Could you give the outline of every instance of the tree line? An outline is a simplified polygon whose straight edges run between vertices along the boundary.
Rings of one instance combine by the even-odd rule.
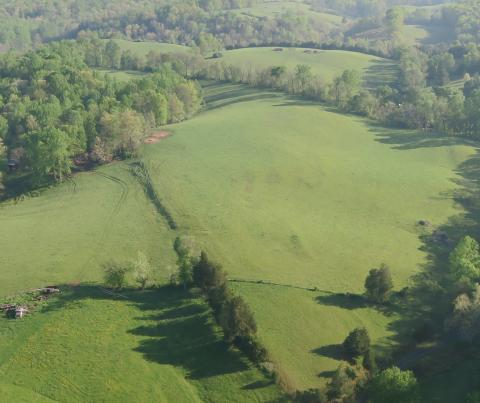
[[[289,71],[283,66],[274,66],[264,69],[246,68],[218,63],[207,66],[201,74],[211,79],[241,83],[260,88],[274,88],[285,92],[334,105],[340,111],[362,115],[379,121],[388,126],[413,129],[432,130],[453,135],[476,137],[480,134],[480,120],[478,112],[480,108],[480,78],[475,76],[466,81],[463,88],[447,87],[431,87],[427,85],[427,71],[417,62],[421,56],[414,50],[403,48],[399,64],[399,77],[397,81],[370,89],[364,87],[360,73],[354,70],[347,70],[335,78],[332,83],[327,83],[313,73],[309,65],[297,65],[294,71]]]
[[[12,176],[18,180],[20,172],[34,182],[40,182],[47,178],[61,180],[70,173],[76,161],[80,163],[104,163],[116,158],[124,158],[132,156],[150,128],[186,119],[199,110],[202,100],[198,84],[185,78],[176,72],[167,64],[156,66],[152,74],[129,82],[119,82],[91,69],[85,62],[87,49],[73,42],[61,42],[21,55],[8,53],[0,57],[0,136],[6,158],[15,162],[17,170]],[[103,57],[108,60],[110,54],[105,50]]]

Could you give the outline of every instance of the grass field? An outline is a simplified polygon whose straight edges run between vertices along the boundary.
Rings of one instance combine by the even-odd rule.
[[[100,73],[105,74],[117,80],[122,82],[131,80],[137,78],[141,78],[147,74],[142,72],[136,71],[117,70],[101,69],[95,69]]]
[[[0,258],[2,284],[0,295],[6,295],[51,283],[99,280],[102,276],[100,265],[110,259],[134,259],[139,251],[146,253],[152,260],[157,268],[156,277],[161,280],[167,279],[175,261],[175,257],[172,248],[173,237],[129,172],[126,164],[117,163],[94,172],[77,174],[74,179],[43,193],[37,198],[32,198],[16,203],[3,204],[0,208],[0,243],[2,251]]]
[[[122,50],[130,50],[134,53],[140,56],[145,56],[151,51],[163,53],[179,53],[186,52],[190,51],[191,47],[175,44],[166,43],[158,42],[150,42],[146,41],[140,42],[126,40],[120,39],[115,39],[115,42],[120,46]]]
[[[455,168],[475,152],[472,147],[427,140],[422,133],[387,130],[369,126],[362,119],[331,113],[319,106],[233,85],[207,88],[210,110],[191,120],[170,127],[174,135],[160,143],[146,148],[145,159],[161,195],[183,231],[195,237],[215,259],[223,263],[231,278],[270,281],[291,286],[314,287],[334,294],[330,298],[289,287],[267,290],[268,285],[238,286],[257,314],[262,337],[280,363],[286,366],[295,385],[301,387],[315,386],[319,374],[328,374],[338,363],[325,346],[339,344],[354,325],[365,324],[381,345],[389,342],[388,329],[396,318],[387,317],[361,305],[343,300],[341,292],[361,293],[367,271],[385,261],[391,268],[397,290],[406,285],[410,276],[425,262],[416,222],[422,219],[438,225],[459,212],[451,197],[457,186]],[[299,346],[286,348],[287,340],[296,340]],[[332,320],[330,330],[325,324]]]
[[[403,37],[408,44],[435,44],[443,42],[451,42],[455,38],[454,34],[449,30],[443,26],[439,25],[404,25],[402,32]]]
[[[312,66],[312,72],[320,77],[327,83],[331,81],[337,76],[347,69],[353,69],[362,73],[368,84],[373,85],[376,80],[384,83],[389,81],[395,73],[394,63],[378,57],[356,52],[333,50],[310,50],[299,48],[286,48],[282,51],[274,51],[272,47],[260,47],[258,48],[248,48],[232,50],[223,52],[223,57],[219,60],[226,63],[247,68],[253,66],[259,68],[266,68],[272,66],[285,66],[292,72],[298,64],[306,64]],[[215,58],[212,62],[216,62]]]
[[[238,9],[232,11],[254,17],[272,17],[279,16],[285,13],[290,12],[302,15],[317,22],[323,23],[327,26],[332,26],[332,27],[341,25],[343,18],[337,15],[314,11],[309,5],[301,2],[291,1],[268,1],[270,2],[261,3],[252,7]]]
[[[393,81],[397,72],[396,66],[394,62],[374,56],[356,52],[333,50],[318,50],[299,48],[286,48],[282,51],[274,51],[272,47],[258,47],[256,48],[246,48],[224,51],[221,59],[209,59],[211,63],[221,62],[247,68],[253,67],[260,68],[265,68],[273,66],[285,66],[292,72],[298,64],[306,64],[312,66],[312,72],[320,77],[327,83],[347,69],[353,69],[359,71],[363,76],[367,87],[373,87]],[[157,50],[161,52],[184,52],[191,49],[185,46],[151,42],[135,42],[123,40],[116,40],[122,49],[129,49],[140,55],[145,55],[151,50]],[[106,71],[121,80],[132,78],[132,72],[112,72]]]
[[[260,337],[294,387],[304,388],[322,385],[341,360],[339,345],[352,328],[366,325],[378,350],[391,345],[399,312],[380,312],[368,306],[357,294],[363,292],[363,281],[369,269],[385,261],[391,268],[397,291],[408,284],[408,279],[426,261],[416,222],[422,219],[438,226],[462,211],[452,199],[459,186],[456,168],[476,152],[456,139],[447,140],[414,132],[388,130],[370,125],[361,118],[336,114],[318,105],[289,98],[277,93],[263,92],[236,85],[205,84],[207,110],[191,120],[167,127],[173,135],[156,144],[144,146],[141,157],[149,170],[158,194],[179,225],[178,231],[169,230],[127,168],[129,162],[115,163],[93,172],[77,174],[73,180],[41,193],[40,197],[0,205],[2,296],[49,283],[63,284],[101,280],[101,264],[109,259],[130,260],[140,251],[147,254],[156,268],[155,279],[165,283],[174,267],[173,238],[178,234],[188,234],[225,267],[236,291],[245,297],[256,315]],[[56,304],[21,321],[0,320],[0,392],[32,402],[50,398],[59,401],[104,401],[105,393],[130,402],[135,395],[148,402],[155,395],[159,401],[222,401],[227,393],[230,401],[266,401],[278,393],[259,373],[249,367],[220,341],[201,301],[187,299],[184,293],[163,288],[143,293],[129,292],[126,300],[107,297],[94,287],[81,286],[66,292]]]
[[[144,292],[127,292],[122,294],[127,298],[114,299],[94,287],[83,286],[64,291],[60,298],[48,304],[44,312],[37,312],[21,321],[0,319],[0,373],[2,380],[0,387],[3,402],[101,402],[191,402],[222,401],[226,395],[231,402],[268,401],[277,396],[277,389],[262,378],[258,371],[251,368],[238,352],[229,351],[210,321],[210,316],[204,303],[189,297],[182,291],[167,288]]]

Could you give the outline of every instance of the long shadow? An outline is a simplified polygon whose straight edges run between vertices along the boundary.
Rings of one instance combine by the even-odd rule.
[[[346,357],[344,353],[343,348],[341,344],[330,344],[332,345],[328,345],[320,347],[316,349],[312,350],[312,353],[336,360],[346,360]]]
[[[343,309],[352,310],[366,308],[370,308],[375,309],[381,312],[386,316],[390,316],[396,314],[401,314],[404,302],[402,292],[397,293],[393,293],[388,303],[382,304],[374,304],[367,300],[365,296],[356,294],[346,293],[342,293],[322,295],[317,296],[316,300],[319,304],[327,306],[335,306]]]
[[[470,139],[458,136],[449,136],[444,134],[432,132],[426,132],[418,130],[392,129],[373,122],[368,122],[369,129],[375,136],[377,141],[381,143],[390,145],[393,149],[400,150],[409,150],[423,148],[442,147],[446,146],[465,145],[477,145],[478,143]]]
[[[373,60],[370,65],[365,72],[363,78],[364,85],[367,89],[374,90],[379,87],[383,85],[387,85],[394,86],[398,82],[397,78],[399,73],[399,69],[397,63],[389,60]]]
[[[369,306],[368,302],[366,301],[364,297],[359,295],[353,294],[349,294],[337,293],[339,294],[324,295],[320,295],[315,298],[317,302],[322,305],[332,306],[336,306],[345,309],[351,310],[365,308]]]
[[[133,319],[140,321],[144,320],[145,324],[125,331],[140,338],[139,345],[134,350],[143,355],[146,360],[160,364],[181,367],[186,371],[188,379],[199,379],[243,371],[248,369],[249,365],[240,352],[231,349],[224,341],[212,321],[210,312],[207,306],[203,301],[193,298],[188,292],[178,288],[166,287],[142,291],[132,290],[124,290],[117,296],[108,294],[99,287],[92,285],[80,285],[75,287],[65,286],[59,286],[63,292],[50,300],[43,312],[54,311],[64,309],[74,309],[77,305],[81,307],[83,299],[109,300],[118,299],[138,309],[139,315]],[[244,387],[258,388],[263,386],[257,384]],[[269,384],[266,379],[264,386]]]
[[[281,96],[279,93],[276,93],[270,89],[265,90],[261,90],[240,84],[216,85],[211,85],[207,84],[204,88],[207,89],[205,96],[206,106],[206,110],[211,110],[239,103],[265,99],[269,99]]]
[[[394,148],[406,150],[417,148],[464,144],[476,147],[476,153],[457,167],[455,178],[451,179],[456,186],[455,190],[446,195],[458,209],[458,214],[452,216],[444,223],[436,227],[434,231],[427,232],[419,236],[422,244],[421,249],[427,258],[418,273],[412,277],[401,316],[391,324],[390,329],[393,333],[392,340],[401,343],[402,349],[393,357],[397,364],[404,368],[413,369],[425,376],[434,376],[446,370],[444,366],[427,365],[438,357],[451,356],[452,368],[459,364],[453,358],[463,353],[457,342],[455,335],[445,330],[445,321],[451,314],[453,300],[459,292],[453,286],[449,271],[449,254],[461,238],[468,234],[480,241],[480,155],[478,142],[466,139],[439,137],[425,139],[419,134],[412,134],[405,139],[397,136],[390,137],[388,141]],[[441,231],[449,242],[440,242],[434,235],[435,231]],[[423,334],[418,330],[428,328],[428,334]],[[458,401],[464,401],[465,396],[458,396]]]

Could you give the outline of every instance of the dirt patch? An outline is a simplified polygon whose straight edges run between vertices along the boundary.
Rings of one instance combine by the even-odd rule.
[[[166,131],[159,131],[150,135],[144,142],[146,144],[153,144],[157,143],[163,139],[171,135],[171,133]]]

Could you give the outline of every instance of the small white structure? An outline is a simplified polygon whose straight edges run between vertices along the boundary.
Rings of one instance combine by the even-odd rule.
[[[21,318],[23,318],[24,315],[28,313],[28,308],[27,308],[23,306],[17,306],[15,310],[15,317],[16,319]]]

